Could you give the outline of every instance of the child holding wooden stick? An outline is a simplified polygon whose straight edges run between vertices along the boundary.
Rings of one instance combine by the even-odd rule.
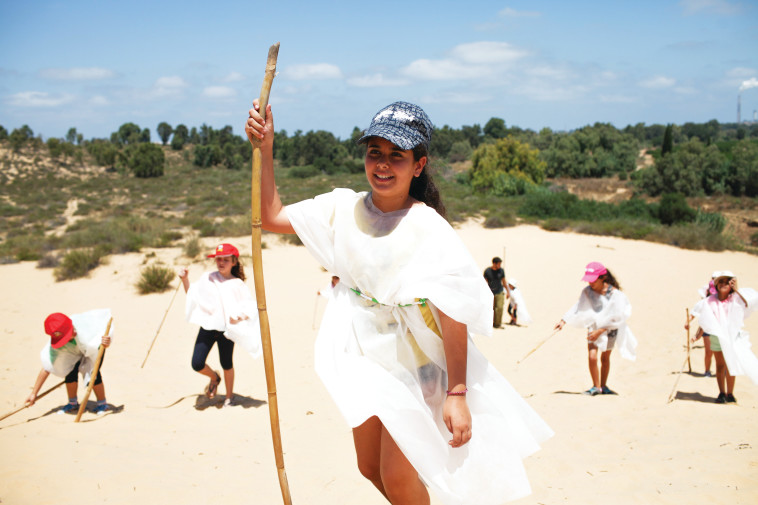
[[[42,366],[32,390],[26,401],[27,406],[33,405],[42,386],[51,373],[65,379],[68,403],[60,409],[59,413],[77,413],[80,407],[77,394],[79,373],[85,378],[92,372],[98,353],[98,349],[101,344],[106,348],[110,345],[113,334],[112,324],[108,334],[104,334],[111,316],[110,309],[100,309],[78,314],[73,314],[70,318],[63,313],[53,313],[46,318],[44,324],[45,332],[50,336],[50,340],[42,349],[40,355]],[[99,369],[93,387],[97,401],[94,412],[99,415],[105,414],[107,407],[105,391],[100,370]]]
[[[610,271],[600,262],[591,262],[586,267],[582,281],[589,283],[582,291],[577,302],[554,327],[560,331],[566,323],[587,330],[588,354],[588,364],[593,386],[584,393],[591,396],[602,394],[616,394],[607,385],[610,368],[610,356],[615,345],[619,346],[622,357],[631,360],[636,360],[637,342],[626,321],[631,314],[631,306],[627,297],[621,292],[619,283]],[[601,364],[598,368],[598,358]]]
[[[703,331],[710,335],[711,347],[716,363],[717,381],[719,393],[715,403],[737,403],[734,395],[735,375],[747,375],[754,383],[758,385],[758,359],[750,349],[749,335],[742,329],[745,318],[758,308],[758,292],[749,288],[738,289],[737,279],[731,271],[722,271],[717,273],[713,283],[717,292],[698,302],[692,310],[692,314],[698,317],[698,322]]]
[[[428,152],[433,125],[420,106],[396,101],[378,112],[358,143],[367,144],[364,165],[371,193],[340,189],[285,207],[280,200],[273,173],[273,117],[268,106],[264,122],[255,102],[245,128],[251,143],[260,143],[262,158],[262,228],[279,233],[295,233],[326,270],[340,277],[317,337],[315,355],[316,369],[353,431],[359,469],[391,503],[429,504],[425,483],[447,504],[495,505],[530,493],[522,459],[539,449],[538,443],[553,435],[550,429],[473,345],[470,333],[492,334],[492,295],[465,246],[445,219],[440,195],[429,175]]]
[[[196,339],[192,359],[192,369],[210,379],[205,391],[209,399],[214,398],[222,379],[219,373],[213,370],[206,362],[209,353],[214,344],[217,346],[220,364],[223,370],[226,396],[224,402],[224,407],[234,406],[234,380],[233,355],[235,343],[239,343],[253,358],[261,355],[260,331],[255,297],[244,283],[246,278],[243,267],[239,260],[239,250],[229,243],[221,243],[207,258],[215,258],[216,271],[206,272],[195,282],[190,285],[187,268],[182,268],[178,273],[187,296],[185,310],[186,320],[200,326]]]

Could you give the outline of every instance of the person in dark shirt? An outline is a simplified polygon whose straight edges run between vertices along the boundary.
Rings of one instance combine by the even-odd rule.
[[[504,290],[508,289],[505,279],[505,274],[502,268],[502,259],[495,256],[492,260],[492,266],[485,269],[484,273],[484,277],[488,284],[494,296],[493,303],[493,308],[494,312],[493,323],[493,328],[502,328],[502,320],[505,296]]]

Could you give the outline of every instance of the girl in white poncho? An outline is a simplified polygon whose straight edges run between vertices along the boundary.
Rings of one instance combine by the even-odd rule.
[[[539,449],[538,443],[553,435],[549,428],[473,345],[469,332],[492,334],[492,295],[468,251],[442,215],[444,208],[425,168],[433,124],[418,106],[398,101],[379,112],[359,142],[366,143],[365,170],[372,192],[359,194],[344,188],[283,208],[275,184],[273,170],[273,118],[269,107],[265,122],[257,110],[257,100],[245,127],[251,142],[260,143],[263,160],[262,185],[262,219],[265,230],[296,234],[325,269],[340,277],[316,339],[315,368],[352,429],[359,469],[391,503],[429,504],[428,485],[445,505],[463,504],[494,505],[529,494],[530,490],[521,459]]]
[[[219,244],[214,253],[207,255],[216,259],[217,271],[207,272],[197,281],[190,286],[186,267],[179,272],[187,297],[185,310],[187,321],[200,325],[193,352],[192,365],[194,370],[209,378],[210,382],[206,389],[206,393],[209,398],[214,398],[222,377],[205,362],[213,344],[217,346],[226,389],[225,407],[232,406],[234,399],[233,389],[234,381],[233,354],[235,343],[239,344],[255,358],[261,354],[260,333],[255,298],[244,283],[245,277],[243,266],[239,263],[239,251],[232,244]]]
[[[758,359],[750,349],[749,334],[743,329],[744,321],[758,306],[758,292],[749,288],[738,289],[736,276],[728,271],[718,272],[714,285],[717,292],[698,302],[692,310],[692,314],[698,317],[698,322],[703,331],[709,334],[711,339],[711,348],[716,362],[717,378],[719,393],[715,403],[735,403],[736,399],[733,394],[736,375],[747,375],[754,383],[758,385]]]
[[[614,346],[618,345],[623,358],[635,361],[637,342],[630,328],[626,325],[626,321],[631,314],[631,306],[626,296],[622,293],[618,282],[609,270],[599,262],[592,262],[587,265],[582,280],[590,284],[582,290],[577,302],[563,317],[555,327],[558,331],[566,324],[587,330],[588,352],[588,363],[593,385],[585,394],[593,396],[600,394],[615,394],[607,385],[610,368],[610,356]],[[598,366],[598,351],[600,355],[600,370]]]

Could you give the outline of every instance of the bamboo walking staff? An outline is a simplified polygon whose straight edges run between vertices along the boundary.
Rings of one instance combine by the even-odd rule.
[[[82,402],[81,402],[75,421],[78,423],[84,411],[95,382],[102,360],[106,348],[101,343],[98,349],[98,353],[92,373],[90,375],[90,381]],[[111,317],[106,327],[105,336],[109,335],[112,322],[113,322],[113,318]]]
[[[677,391],[677,386],[683,372],[684,372],[684,368],[688,361],[689,357],[689,355],[684,361],[681,367],[671,392],[668,398],[667,403],[671,403],[675,398],[675,395]]]
[[[149,348],[145,357],[142,363],[141,368],[143,368],[148,358],[164,322],[177,294],[180,286],[182,285],[182,281],[180,280],[168,306],[161,321],[154,337]]]
[[[689,310],[690,309],[686,308],[686,332],[687,358],[688,370],[691,374],[692,370],[690,358],[690,319]]]
[[[284,465],[280,431],[273,357],[268,316],[267,312],[262,264],[261,225],[261,182],[262,158],[259,143],[255,143],[253,148],[252,167],[251,201],[252,233],[252,254],[255,290],[258,307],[264,363],[268,394],[268,401],[272,438],[279,481],[283,499],[285,505],[291,505],[291,497]],[[279,48],[279,42],[269,48],[265,73],[259,100],[259,112],[265,118],[270,90],[276,71],[276,65]]]
[[[556,330],[549,336],[541,342],[524,356],[521,360],[517,361],[517,364],[519,364],[523,361],[551,338],[559,332],[561,330],[557,329],[559,330]]]
[[[21,407],[0,417],[0,421],[1,421],[19,412],[24,409],[29,407],[30,405],[26,403]],[[65,383],[65,381],[61,381],[44,392],[36,397],[37,401],[38,400],[59,387]]]

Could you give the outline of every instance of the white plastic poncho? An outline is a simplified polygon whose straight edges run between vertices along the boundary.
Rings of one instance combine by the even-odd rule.
[[[744,319],[758,308],[758,292],[750,288],[743,288],[738,291],[744,298],[747,304],[736,294],[732,294],[723,302],[719,301],[717,295],[712,295],[698,302],[692,310],[692,314],[698,317],[698,322],[703,331],[718,338],[730,375],[747,375],[754,383],[758,385],[758,359],[752,351],[748,332],[742,329],[744,325]]]
[[[225,279],[218,271],[205,272],[196,282],[191,284],[187,294],[185,309],[186,320],[191,323],[196,324],[207,330],[213,330],[222,331],[225,337],[231,340],[248,352],[254,359],[262,355],[256,298],[240,278]],[[229,322],[231,318],[238,318],[244,316],[248,318],[233,324]]]
[[[492,294],[465,247],[449,224],[429,207],[417,204],[406,210],[384,213],[373,206],[370,194],[337,189],[330,193],[286,207],[286,212],[300,239],[323,267],[341,278],[324,316],[316,342],[315,369],[351,427],[357,427],[372,416],[378,416],[408,460],[445,505],[496,505],[531,493],[521,459],[539,449],[539,443],[552,436],[552,431],[477,349],[468,333],[467,400],[473,419],[472,440],[461,448],[451,448],[447,443],[452,437],[443,423],[442,409],[447,387],[445,356],[439,328],[437,309],[467,326],[470,333],[491,334]]]
[[[615,347],[618,348],[623,358],[634,361],[636,357],[637,340],[625,321],[631,316],[631,305],[625,294],[619,290],[614,288],[609,289],[605,294],[599,295],[587,285],[582,291],[576,304],[563,315],[562,319],[569,325],[580,328],[585,328],[589,331],[599,328],[605,328],[617,331]],[[599,351],[603,352],[607,350],[608,337],[606,331],[594,342]]]
[[[509,305],[513,305],[515,303],[517,306],[517,322],[520,324],[528,324],[533,321],[528,310],[521,290],[514,286],[514,288],[510,290],[510,300]]]
[[[81,361],[79,368],[80,374],[87,380],[88,375],[92,372],[98,354],[98,350],[112,314],[110,309],[97,309],[79,314],[70,315],[76,335],[65,345],[58,349],[53,349],[49,342],[42,349],[40,355],[43,368],[48,372],[60,377],[64,377],[72,371],[77,362]],[[113,337],[115,324],[111,324],[109,336]]]

